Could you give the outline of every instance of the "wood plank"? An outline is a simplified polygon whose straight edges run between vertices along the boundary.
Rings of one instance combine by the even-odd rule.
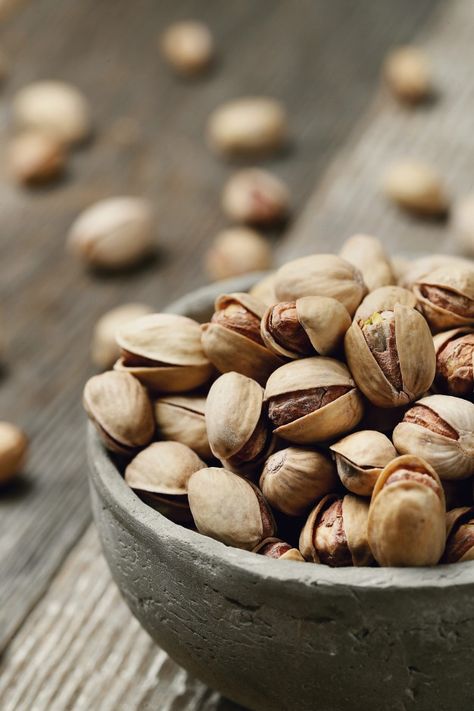
[[[48,585],[49,580],[90,519],[84,457],[84,420],[79,402],[81,388],[90,371],[88,345],[94,321],[108,308],[133,298],[159,306],[205,280],[200,267],[201,255],[215,232],[224,222],[218,206],[218,191],[231,168],[211,156],[202,139],[208,112],[222,100],[247,93],[269,93],[282,98],[290,109],[294,149],[269,163],[290,183],[297,212],[329,159],[353,127],[376,82],[379,63],[388,45],[406,40],[425,21],[437,0],[398,0],[389,4],[371,0],[356,6],[341,0],[287,2],[283,0],[234,0],[230,2],[183,0],[178,9],[172,0],[57,1],[39,0],[30,4],[2,31],[2,43],[11,59],[12,71],[0,106],[1,148],[6,142],[9,99],[18,88],[35,79],[57,78],[75,82],[91,99],[96,123],[96,140],[74,156],[68,181],[33,194],[12,187],[0,165],[0,215],[2,224],[0,297],[7,323],[9,343],[0,395],[0,413],[25,427],[32,440],[31,458],[24,478],[0,496],[0,600],[0,650]],[[160,251],[155,263],[126,276],[103,278],[84,273],[64,250],[64,236],[75,215],[92,201],[108,195],[128,192],[150,196],[156,206]],[[196,83],[178,82],[159,61],[155,45],[156,32],[178,16],[199,16],[210,23],[220,48],[220,65],[207,79]],[[125,117],[136,121],[137,136],[126,145],[117,143],[114,120]]]

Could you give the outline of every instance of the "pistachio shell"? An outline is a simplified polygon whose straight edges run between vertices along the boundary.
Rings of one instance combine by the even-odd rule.
[[[339,498],[337,494],[329,494],[321,499],[315,506],[309,515],[307,520],[301,532],[299,540],[299,549],[305,560],[316,563],[320,563],[320,562],[314,543],[314,534],[320,515],[324,510],[327,507]]]
[[[442,179],[436,170],[429,165],[418,161],[406,160],[391,165],[387,170],[383,178],[383,188],[385,195],[400,207],[415,213],[429,215],[444,215],[448,207],[448,200]]]
[[[260,280],[250,289],[249,294],[260,301],[266,307],[278,302],[275,291],[275,282],[276,272],[271,272]]]
[[[362,299],[367,292],[367,288],[358,269],[345,260],[335,255],[329,254],[319,254],[300,258],[283,265],[277,272],[275,280],[275,290],[279,301],[294,301],[305,296],[322,296],[331,297],[341,302],[352,316]]]
[[[207,434],[205,418],[205,409],[206,397],[194,395],[170,395],[158,398],[154,403],[154,410],[159,434],[163,439],[177,441],[188,446],[204,460],[212,459],[212,453],[210,449]]]
[[[452,263],[439,267],[421,278],[414,284],[413,289],[420,309],[434,331],[444,330],[456,327],[474,324],[474,264]],[[435,303],[426,292],[429,287],[444,291],[447,302],[443,305]],[[450,299],[464,300],[465,313],[458,313],[450,307]]]
[[[368,541],[368,525],[369,503],[365,500],[351,494],[344,496],[342,504],[343,510],[343,521],[348,545],[353,561],[353,566],[365,566],[373,564],[374,560]]]
[[[414,422],[403,421],[398,424],[393,433],[394,445],[399,452],[423,457],[430,465],[434,467],[441,478],[450,479],[462,479],[474,474],[474,404],[463,399],[445,395],[430,395],[416,402],[415,407],[423,406],[436,415],[444,422],[448,424],[457,438],[450,437]],[[409,417],[412,409],[404,416]]]
[[[274,434],[296,444],[310,444],[323,441],[339,435],[355,427],[362,417],[363,413],[362,399],[345,365],[331,358],[315,357],[291,362],[276,370],[269,378],[265,391],[265,402],[279,395],[296,393],[314,388],[329,388],[333,386],[342,386],[352,388],[328,404],[310,413],[274,429]]]
[[[385,468],[378,479],[373,493],[369,511],[368,536],[370,547],[375,558],[381,566],[402,566],[435,565],[439,560],[445,547],[445,503],[443,490],[438,476],[434,469],[420,457],[406,455],[393,460]],[[407,471],[412,473],[413,478],[401,479],[386,484],[389,477],[397,472]],[[424,474],[434,480],[433,486],[435,490],[426,483],[416,479],[416,474]]]
[[[323,356],[330,355],[342,344],[344,336],[351,324],[351,320],[348,312],[344,305],[332,297],[317,296],[313,297],[309,296],[297,299],[296,308],[299,320],[316,352]]]
[[[354,321],[367,320],[374,313],[389,310],[393,310],[396,304],[404,305],[415,309],[417,303],[416,298],[410,290],[397,286],[390,285],[383,286],[367,294],[357,309],[354,316]]]
[[[472,265],[471,261],[465,258],[457,256],[436,253],[421,257],[410,262],[409,268],[407,268],[399,281],[399,285],[407,289],[412,289],[415,283],[422,281],[428,275],[435,270],[441,267],[450,267],[454,265],[467,266]]]
[[[304,559],[299,550],[291,547],[291,546],[280,539],[274,537],[270,537],[262,541],[252,552],[260,554],[280,560],[291,560],[300,562],[304,562]]]
[[[349,435],[329,447],[334,454],[338,474],[343,485],[350,491],[361,496],[370,496],[377,480],[383,468],[393,459],[397,456],[396,449],[388,438],[379,431],[362,430]]]
[[[260,487],[267,501],[276,509],[290,516],[297,516],[303,514],[318,498],[332,492],[337,486],[338,482],[334,466],[328,457],[321,453],[312,449],[296,447],[290,447],[276,452],[267,459],[260,478]]]
[[[445,563],[462,562],[474,560],[474,506],[467,506],[448,511],[446,515],[446,528],[447,538],[445,551],[441,562]]]
[[[258,424],[262,414],[263,390],[257,382],[236,372],[229,372],[219,377],[212,385],[207,398],[205,413],[207,430],[210,447],[215,456],[226,461],[237,454],[250,439]]]
[[[473,400],[474,396],[474,328],[470,327],[462,327],[436,334],[433,338],[437,362],[435,382],[433,389],[437,392]]]
[[[216,468],[204,468],[192,474],[188,483],[188,494],[190,507],[196,526],[200,532],[226,544],[248,550],[254,549],[262,540],[275,535],[275,523],[271,513],[260,491],[247,480],[224,469]]]
[[[118,453],[128,454],[131,450],[148,445],[154,434],[155,424],[151,404],[146,391],[135,378],[126,373],[107,372],[93,377],[86,383],[83,396],[83,405],[107,448]]]
[[[386,253],[380,240],[372,236],[361,234],[356,234],[345,241],[339,253],[339,256],[351,263],[361,272],[364,281],[370,292],[384,286],[396,283],[390,260]]]
[[[167,495],[180,496],[187,494],[187,483],[192,473],[205,467],[205,463],[186,445],[176,442],[170,441],[166,442],[154,442],[137,454],[127,467],[125,471],[125,481],[134,490]]]

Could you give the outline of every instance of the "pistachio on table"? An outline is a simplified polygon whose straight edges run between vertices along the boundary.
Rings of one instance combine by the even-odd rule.
[[[179,74],[186,76],[193,76],[201,73],[207,69],[213,58],[214,52],[214,44],[212,35],[209,29],[204,23],[194,20],[185,20],[171,24],[160,37],[160,46],[162,54],[171,67]]]
[[[209,461],[213,456],[208,441],[205,418],[206,397],[199,395],[163,395],[154,401],[154,410],[158,434],[162,439],[179,442],[189,447],[204,460]]]
[[[64,143],[52,134],[37,130],[27,130],[13,138],[8,148],[7,160],[12,177],[21,184],[30,185],[42,184],[56,179],[62,174],[66,166],[67,154]]]
[[[474,325],[474,265],[467,263],[451,263],[437,268],[421,277],[414,283],[413,290],[418,302],[418,306],[434,332],[458,327]]]
[[[364,281],[370,292],[380,287],[395,284],[396,282],[391,263],[380,240],[372,236],[361,234],[356,234],[345,241],[339,253],[339,256],[354,265],[361,273]]]
[[[109,371],[89,379],[85,386],[83,396],[83,405],[106,448],[116,453],[129,455],[149,444],[155,432],[155,423],[151,403],[146,390],[133,375],[122,372]]]
[[[441,563],[453,563],[474,560],[474,506],[468,506],[454,509],[448,512],[446,516],[447,537],[445,549]]]
[[[367,292],[367,288],[358,269],[342,258],[331,254],[318,254],[297,259],[284,264],[277,272],[275,279],[275,290],[279,301],[292,301],[305,296],[320,296],[331,297],[341,302],[352,316]]]
[[[368,526],[368,537],[370,548],[377,562],[383,566],[426,566],[438,564],[445,546],[445,498],[439,477],[435,470],[422,458],[410,455],[404,455],[393,460],[386,466],[377,480],[370,504]]]
[[[405,104],[416,104],[424,101],[432,95],[433,91],[431,74],[427,57],[421,49],[413,46],[405,46],[397,48],[388,54],[383,69],[385,79],[395,97]]]
[[[348,312],[344,305],[332,297],[314,296],[308,296],[287,302],[279,302],[269,307],[264,314],[261,321],[261,336],[266,346],[273,352],[280,356],[295,359],[315,354],[329,355],[335,352],[342,344],[344,336],[351,324],[351,320]]]
[[[289,544],[277,538],[272,537],[264,540],[257,546],[253,550],[253,552],[268,557],[281,560],[290,560],[304,562],[304,559],[298,549],[294,548]]]
[[[209,361],[222,373],[236,371],[256,380],[263,385],[271,373],[282,364],[282,360],[265,346],[260,334],[260,324],[265,308],[258,300],[246,293],[233,293],[220,296],[215,302],[215,311],[210,322],[202,326],[202,347]]]
[[[474,404],[466,400],[446,395],[431,395],[419,400],[406,413],[402,421],[394,428],[393,441],[396,448],[400,453],[416,455],[426,460],[436,471],[441,479],[461,479],[474,475]]]
[[[28,450],[28,439],[22,429],[11,423],[4,421],[0,421],[0,485],[8,484],[21,470],[25,463]]]
[[[371,496],[373,490],[379,476],[385,466],[392,460],[397,457],[397,451],[386,435],[378,431],[362,430],[348,435],[329,447],[334,457],[338,474],[342,484],[352,493],[362,496]]]
[[[222,207],[225,214],[233,221],[263,226],[281,222],[287,217],[289,210],[289,192],[284,182],[268,171],[257,168],[249,168],[240,170],[230,177],[224,188],[222,195]]]
[[[449,201],[441,177],[436,170],[429,165],[418,161],[406,160],[394,164],[388,168],[383,178],[383,189],[387,197],[404,209],[408,211],[422,215],[437,216],[443,215],[448,211]]]
[[[272,445],[272,440],[266,417],[263,401],[264,390],[256,381],[236,372],[229,372],[219,377],[210,388],[205,407],[205,416],[209,445],[214,456],[221,460],[223,466],[230,470],[244,473],[251,472],[268,455]]]
[[[409,403],[422,395],[432,385],[436,366],[433,342],[429,328],[423,316],[413,308],[396,304],[391,311],[376,312],[367,320],[355,320],[345,336],[345,352],[349,368],[359,388],[372,403],[381,407],[396,407]]]
[[[437,390],[443,393],[472,400],[474,399],[474,328],[467,327],[454,329],[434,335],[434,342],[436,357],[436,370],[435,383]]]
[[[311,512],[302,530],[299,543],[299,548],[304,558],[308,561],[325,564],[332,567],[355,566],[366,566],[373,563],[373,557],[368,542],[367,524],[368,520],[369,505],[367,501],[349,494],[343,497],[333,494],[322,498]]]
[[[196,453],[184,444],[172,441],[163,441],[153,443],[138,453],[125,469],[125,482],[148,503],[168,517],[178,523],[192,523],[187,497],[187,488],[190,475],[206,466]]]
[[[361,396],[345,365],[335,359],[323,357],[313,357],[290,362],[282,366],[269,377],[265,390],[265,400],[268,406],[268,415],[273,427],[274,434],[296,444],[312,444],[325,441],[353,429],[363,416],[363,405]]]
[[[272,251],[269,243],[264,237],[254,230],[244,227],[235,227],[224,230],[217,235],[207,252],[205,258],[206,271],[213,280],[218,280],[241,275],[256,271],[264,271],[270,268],[272,263]]]
[[[316,500],[334,491],[337,487],[337,478],[334,465],[327,455],[313,449],[300,447],[290,447],[280,450],[271,455],[266,461],[261,474],[259,484],[261,490],[266,499],[272,507],[285,514],[292,516],[299,516],[305,513]]]
[[[117,334],[117,342],[121,350],[121,356],[114,369],[131,373],[150,389],[162,392],[183,392],[197,388],[208,382],[213,374],[214,370],[201,345],[201,326],[190,318],[173,314],[159,313],[144,316],[120,328]]]
[[[271,511],[259,489],[246,479],[225,469],[212,467],[202,469],[192,474],[188,482],[188,497],[191,510],[197,529],[202,533],[229,545],[251,551],[265,539],[275,535],[275,524]]]

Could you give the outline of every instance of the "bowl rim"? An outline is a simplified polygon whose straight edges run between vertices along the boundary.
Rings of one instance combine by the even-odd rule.
[[[415,590],[433,588],[441,590],[453,586],[474,586],[474,561],[427,567],[402,568],[390,567],[383,568],[357,567],[331,568],[325,565],[305,564],[295,561],[281,561],[257,555],[248,551],[229,547],[222,543],[173,522],[143,502],[128,486],[101,441],[93,425],[88,423],[88,435],[89,475],[93,486],[107,503],[113,513],[130,533],[143,535],[151,545],[157,541],[172,546],[188,546],[189,557],[198,561],[205,556],[213,558],[216,565],[238,569],[239,573],[280,583],[295,584],[312,587],[319,586],[361,588],[374,591]],[[198,311],[201,305],[223,292],[244,291],[266,274],[256,273],[245,277],[215,283],[194,291],[169,305],[165,310],[170,312],[187,314],[194,309]]]

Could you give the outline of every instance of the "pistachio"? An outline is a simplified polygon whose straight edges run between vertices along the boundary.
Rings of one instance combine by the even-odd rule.
[[[410,259],[400,255],[396,255],[391,258],[391,262],[392,268],[395,278],[395,283],[401,287],[404,276],[411,268],[412,263]]]
[[[267,308],[277,302],[278,300],[275,293],[275,272],[271,272],[261,279],[249,290],[249,294],[253,297],[259,300],[261,304]]]
[[[0,485],[3,485],[11,481],[21,470],[25,463],[28,449],[28,440],[24,432],[17,426],[8,422],[0,421]]]
[[[198,531],[228,545],[251,551],[263,540],[275,536],[275,523],[270,510],[258,488],[246,479],[225,469],[217,468],[204,468],[192,474],[188,482],[188,495],[190,508]]]
[[[144,316],[121,327],[117,333],[117,342],[121,350],[121,357],[115,365],[116,370],[129,372],[151,389],[162,392],[185,392],[201,386],[210,379],[214,371],[201,346],[201,329],[198,323],[187,317],[171,314],[161,313]]]
[[[345,241],[339,253],[340,257],[352,264],[361,272],[363,280],[370,292],[381,287],[394,284],[396,283],[390,260],[386,253],[380,240],[372,236],[361,234],[356,234]]]
[[[474,265],[466,263],[451,263],[436,269],[419,279],[414,285],[413,290],[418,302],[418,305],[434,332],[442,330],[474,324]]]
[[[266,461],[261,475],[259,484],[263,494],[272,507],[285,514],[292,516],[298,516],[304,514],[311,505],[319,498],[328,494],[336,489],[338,482],[334,466],[329,458],[323,454],[313,449],[297,447],[289,447],[273,453]]]
[[[215,109],[209,118],[208,127],[208,140],[212,148],[222,154],[230,156],[239,155],[259,155],[274,152],[286,142],[288,130],[286,111],[280,102],[272,98],[262,97],[247,97],[228,102]]]
[[[280,302],[269,307],[263,316],[261,324],[261,336],[266,346],[278,355],[294,359],[313,354],[328,355],[336,351],[341,344],[345,333],[351,325],[351,319],[344,305],[331,297],[310,296],[287,302]]]
[[[421,281],[427,276],[440,267],[445,267],[450,268],[453,266],[472,267],[472,261],[458,256],[434,253],[411,261],[399,280],[399,285],[407,289],[412,290],[415,284]]]
[[[91,351],[92,360],[97,367],[104,369],[111,368],[120,355],[120,350],[115,338],[117,330],[122,326],[142,316],[152,312],[151,308],[143,304],[135,303],[129,303],[117,307],[107,312],[98,320],[94,329]]]
[[[428,215],[444,215],[448,208],[448,200],[441,177],[436,170],[429,165],[418,161],[408,160],[391,165],[383,177],[383,189],[387,197],[400,207],[411,212]]]
[[[362,496],[370,496],[382,470],[391,460],[397,457],[397,452],[388,437],[377,431],[362,430],[353,433],[338,441],[330,447],[336,463],[337,472],[344,487],[353,493]]]
[[[331,358],[314,357],[294,361],[282,366],[270,376],[265,391],[265,400],[268,405],[268,415],[274,427],[274,434],[296,444],[311,444],[324,441],[342,434],[355,427],[362,417],[363,409],[362,399],[345,365]]]
[[[107,449],[114,452],[127,455],[132,454],[138,449],[146,446],[151,440],[155,431],[155,423],[151,405],[147,392],[137,380],[127,373],[123,373],[110,371],[90,378],[85,386],[83,396],[83,406]]]
[[[225,214],[233,221],[259,225],[267,225],[280,222],[287,217],[289,209],[289,192],[282,180],[265,170],[254,168],[239,170],[229,179],[224,188],[222,195],[222,207]]]
[[[415,296],[410,290],[397,286],[388,285],[376,289],[365,296],[354,315],[355,321],[368,320],[375,312],[393,311],[396,304],[407,306],[412,308],[416,307],[417,301]]]
[[[221,373],[236,371],[256,380],[263,385],[270,374],[282,363],[281,359],[264,346],[260,333],[260,320],[266,308],[256,299],[245,293],[234,293],[220,296],[215,303],[215,312],[210,322],[202,327],[202,348],[209,359]]]
[[[277,538],[267,538],[260,543],[253,551],[255,553],[276,559],[285,560],[290,560],[304,562],[304,559],[299,550],[294,548],[289,544]]]
[[[158,432],[161,438],[178,442],[188,446],[206,461],[212,458],[212,453],[210,449],[207,434],[205,418],[205,408],[206,398],[198,395],[170,395],[161,397],[154,402],[154,409]]]
[[[208,27],[202,22],[191,20],[175,22],[167,28],[160,38],[160,46],[163,56],[172,68],[179,74],[186,76],[196,75],[207,69],[212,60],[214,53],[214,45],[212,35]]]
[[[113,270],[130,267],[143,260],[145,256],[151,252],[153,243],[153,216],[151,207],[147,201],[134,197],[117,197],[99,201],[80,214],[70,229],[68,240],[68,246],[71,252],[87,265],[104,269]]]
[[[177,442],[169,441],[167,442],[154,442],[137,454],[133,460],[129,463],[125,471],[125,481],[141,498],[168,517],[178,523],[191,523],[192,519],[187,499],[187,486],[191,474],[205,467],[205,463],[187,446]]]
[[[228,372],[217,379],[211,387],[206,401],[205,414],[209,444],[214,456],[221,460],[224,466],[231,470],[247,472],[259,464],[267,455],[271,445],[269,429],[263,405],[263,389],[257,382],[236,372]]]
[[[325,497],[317,504],[310,514],[302,530],[299,545],[300,550],[305,560],[328,565],[333,567],[370,565],[373,561],[367,537],[367,522],[369,507],[368,503],[364,500],[351,495],[347,495],[341,498],[334,494]]]
[[[205,261],[206,271],[213,280],[218,280],[249,273],[255,271],[264,271],[270,268],[272,261],[272,250],[267,240],[256,231],[243,227],[235,227],[223,231],[218,234],[206,254]]]
[[[8,152],[9,170],[15,180],[22,184],[31,185],[48,182],[60,176],[65,167],[67,155],[63,142],[53,135],[43,131],[29,130],[20,134],[11,141]]]
[[[345,260],[335,255],[327,254],[319,254],[300,258],[287,263],[278,270],[275,280],[275,290],[279,301],[294,301],[305,296],[320,296],[331,297],[341,302],[352,316],[367,291],[366,286],[358,269]]]
[[[474,194],[470,194],[455,204],[453,211],[452,220],[453,236],[457,243],[468,256],[474,256]]]
[[[37,129],[47,131],[66,143],[74,143],[82,141],[89,136],[91,129],[91,121],[90,110],[87,100],[77,88],[69,84],[57,81],[39,81],[26,86],[17,93],[13,100],[13,119],[18,129]]]
[[[414,104],[424,101],[432,95],[432,83],[428,61],[426,55],[421,49],[411,46],[404,46],[396,49],[389,53],[384,63],[384,76],[389,87],[396,98],[405,103]]]
[[[435,383],[438,390],[446,394],[470,399],[474,399],[474,328],[459,328],[437,334],[434,338],[434,343],[436,355],[436,372]]]
[[[402,422],[398,424],[393,433],[393,441],[396,448],[400,453],[412,454],[423,458],[433,467],[442,479],[462,479],[474,475],[474,404],[466,400],[445,395],[432,395],[419,400],[405,415]]]
[[[448,511],[446,517],[447,537],[446,546],[441,563],[453,563],[474,560],[474,506],[466,506]]]
[[[367,320],[355,320],[345,336],[345,351],[348,364],[355,381],[366,397],[374,404],[381,407],[397,407],[409,403],[424,393],[432,384],[435,373],[435,356],[433,343],[429,328],[425,320],[419,312],[409,307],[396,304],[391,311],[376,312]]]
[[[443,489],[436,471],[423,459],[408,454],[392,460],[383,470],[376,483],[370,505],[368,527],[368,540],[375,559],[381,566],[408,566],[435,565],[439,560],[445,547],[445,502]]]

